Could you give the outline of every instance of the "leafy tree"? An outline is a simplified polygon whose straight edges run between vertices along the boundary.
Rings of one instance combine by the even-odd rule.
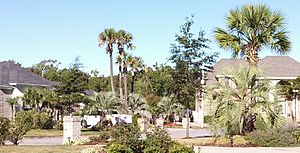
[[[175,42],[177,43],[171,45],[171,56],[169,60],[173,63],[175,63],[175,70],[173,75],[174,83],[174,87],[173,91],[177,101],[178,102],[186,106],[187,110],[187,123],[188,123],[187,127],[189,127],[189,113],[188,109],[191,108],[190,103],[195,101],[195,95],[196,88],[200,87],[200,83],[202,71],[201,67],[205,66],[209,66],[215,62],[215,58],[217,57],[218,53],[214,52],[215,53],[209,53],[207,49],[209,48],[208,44],[209,40],[204,37],[204,31],[200,30],[197,36],[191,32],[191,28],[193,24],[193,15],[192,18],[186,18],[186,22],[180,27],[180,35],[176,34],[175,37]],[[189,137],[189,128],[187,128],[186,137]]]
[[[79,62],[79,58],[78,56],[75,60],[75,62],[71,64],[69,68],[65,68],[59,71],[59,80],[60,84],[56,87],[56,91],[60,94],[65,94],[78,93],[88,89],[89,78],[89,74],[86,73],[80,70],[83,66],[83,64]]]
[[[167,96],[172,94],[173,92],[172,88],[173,90],[174,81],[172,77],[172,75],[174,72],[174,71],[171,66],[167,66],[162,64],[160,65],[156,64],[154,65],[154,69],[153,71],[149,71],[148,76],[149,74],[149,79],[151,86],[151,90],[153,93],[154,94],[160,96]]]
[[[33,87],[31,88],[27,88],[24,90],[24,94],[22,98],[22,99],[25,104],[30,106],[30,107],[35,109],[35,111],[40,112],[42,108],[43,104],[44,101],[42,100],[43,96],[43,95],[40,88]]]
[[[27,69],[34,73],[35,73],[43,77],[52,81],[58,81],[58,67],[61,63],[56,60],[48,59],[50,60],[44,60],[36,64],[31,67],[28,67]]]
[[[104,77],[103,75],[101,76],[93,76],[89,78],[88,88],[93,90],[97,92],[106,92],[110,90],[109,81],[109,77]]]
[[[220,78],[218,82],[207,89],[208,94],[207,101],[211,104],[212,114],[212,118],[210,124],[214,130],[220,129],[220,128],[224,130],[225,134],[232,136],[236,134],[248,133],[256,129],[259,130],[269,130],[270,128],[274,128],[282,126],[280,110],[279,104],[276,97],[274,101],[271,101],[269,95],[271,89],[270,82],[265,79],[259,79],[264,77],[261,72],[255,68],[247,68],[233,69],[224,72],[224,78]]]
[[[110,71],[111,87],[112,93],[115,94],[114,84],[113,73],[113,54],[112,56],[113,50],[113,45],[116,44],[117,37],[117,33],[116,32],[113,28],[108,28],[110,29],[105,29],[104,31],[100,33],[98,37],[99,47],[104,46],[102,45],[106,44],[106,53],[109,54],[110,64]]]
[[[232,50],[232,56],[235,58],[239,56],[243,57],[245,56],[251,65],[256,66],[259,59],[258,54],[262,49],[264,47],[268,47],[275,52],[280,54],[284,54],[290,51],[291,46],[286,29],[284,22],[286,22],[284,16],[278,11],[271,11],[270,8],[265,5],[257,5],[245,5],[241,8],[238,8],[230,11],[227,17],[227,29],[217,28],[215,31],[215,37],[221,48],[228,49]]]

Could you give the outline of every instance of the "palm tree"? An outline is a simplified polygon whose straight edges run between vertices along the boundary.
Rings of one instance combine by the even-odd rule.
[[[129,111],[126,111],[130,114],[136,114],[144,108],[145,108],[146,101],[145,100],[145,99],[140,96],[136,94],[130,94],[128,97],[127,109],[128,107],[130,108]]]
[[[227,17],[227,29],[218,28],[214,31],[216,39],[220,47],[224,49],[228,49],[232,50],[232,57],[236,58],[239,56],[246,57],[250,65],[255,66],[257,65],[259,59],[258,54],[262,49],[263,47],[267,47],[275,52],[280,54],[284,54],[290,51],[291,46],[284,23],[285,23],[285,19],[281,13],[277,11],[272,12],[268,6],[264,5],[245,5],[240,9],[238,8],[230,11]]]
[[[131,94],[135,93],[134,92],[134,85],[135,77],[141,69],[145,67],[145,64],[144,66],[143,61],[141,57],[137,57],[130,55],[129,55],[127,59],[126,66],[127,64],[130,68],[131,76]]]
[[[223,129],[225,133],[231,136],[235,134],[247,133],[257,129],[265,130],[282,126],[280,110],[279,104],[275,97],[275,100],[270,100],[269,94],[271,89],[269,81],[264,79],[260,71],[255,68],[250,67],[238,69],[229,70],[224,73],[224,78],[220,78],[217,83],[207,88],[207,99],[210,104],[210,107],[212,111],[212,119],[210,124],[214,131],[218,129]]]
[[[170,118],[174,113],[178,114],[182,114],[183,110],[184,110],[184,106],[183,106],[179,103],[175,103],[173,98],[175,97],[172,95],[169,97],[164,97],[159,101],[158,105],[160,109],[163,113],[167,114],[166,119],[170,122],[171,122]]]
[[[117,60],[119,65],[119,80],[120,96],[120,100],[123,100],[123,88],[122,81],[123,73],[122,75],[123,70],[123,66],[125,61],[124,58],[124,54],[125,52],[124,47],[127,46],[127,48],[131,50],[135,48],[134,47],[131,42],[133,39],[133,38],[132,34],[128,33],[124,30],[119,30],[117,33],[117,39],[118,51],[118,56]],[[124,93],[126,97],[125,99],[127,99],[127,90],[126,92],[125,90],[126,94]]]
[[[113,94],[110,92],[99,92],[101,93],[96,93],[96,94],[90,97],[90,98],[92,101],[85,106],[84,111],[85,112],[89,113],[87,114],[92,114],[92,112],[96,112],[100,110],[105,112],[106,113],[110,114],[114,109],[120,109],[121,104],[119,103],[119,99]]]
[[[108,28],[110,29],[105,29],[104,31],[100,33],[98,37],[99,47],[100,47],[105,44],[107,45],[106,48],[106,53],[109,54],[110,64],[110,74],[111,86],[112,94],[115,94],[114,86],[113,73],[113,54],[112,56],[113,50],[113,45],[116,44],[117,35],[116,31],[112,28]]]
[[[20,98],[21,97],[13,97],[15,98],[10,98],[6,99],[6,103],[7,101],[11,106],[12,118],[10,119],[14,120],[15,112],[14,108],[17,103],[18,105],[18,102]]]

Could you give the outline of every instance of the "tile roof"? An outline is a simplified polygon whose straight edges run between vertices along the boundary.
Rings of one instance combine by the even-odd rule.
[[[48,80],[42,77],[23,68],[11,61],[2,61],[4,62],[0,62],[0,85],[8,85],[11,83],[21,84],[26,85],[31,85],[46,86],[50,86],[55,84],[57,83]]]
[[[266,56],[258,62],[258,67],[264,71],[266,77],[280,78],[289,77],[296,77],[300,76],[300,63],[292,58],[288,56]],[[249,66],[247,60],[241,59],[221,59],[221,60],[217,62],[214,66],[214,68],[213,72],[208,74],[208,79],[207,83],[209,84],[214,82],[216,81],[215,76],[218,75],[222,75],[224,71],[225,70],[229,68],[237,68],[243,66]]]

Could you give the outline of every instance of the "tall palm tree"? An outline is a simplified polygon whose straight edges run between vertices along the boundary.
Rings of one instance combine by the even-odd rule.
[[[111,86],[112,94],[115,94],[114,86],[113,73],[113,54],[112,56],[113,50],[113,45],[116,44],[117,35],[116,31],[112,28],[108,28],[110,29],[105,29],[104,31],[99,34],[98,39],[99,47],[100,47],[106,44],[106,53],[109,54],[110,64],[110,74]]]
[[[133,37],[132,34],[129,33],[124,30],[119,30],[117,33],[117,39],[118,51],[118,56],[117,60],[119,65],[119,80],[120,96],[120,100],[123,100],[123,87],[122,83],[123,71],[123,66],[125,61],[124,58],[124,54],[125,52],[124,47],[127,46],[127,48],[131,50],[135,48],[134,47],[132,44]],[[127,93],[125,90],[126,94],[124,93],[126,97],[125,99],[127,99]]]
[[[223,129],[225,133],[231,136],[235,134],[238,134],[250,132],[256,129],[265,130],[277,127],[282,126],[280,109],[278,101],[274,97],[274,100],[270,100],[269,94],[271,89],[269,80],[263,79],[263,76],[259,70],[255,68],[250,67],[244,68],[229,70],[224,73],[224,78],[220,78],[217,83],[207,88],[207,99],[210,104],[210,106],[212,113],[212,119],[210,124],[213,128],[213,130]]]
[[[135,77],[141,69],[142,70],[145,66],[141,57],[137,57],[135,56],[129,55],[127,59],[126,66],[127,64],[130,68],[131,76],[131,94],[135,93],[134,92],[134,85]]]
[[[230,11],[227,17],[227,29],[218,28],[214,31],[216,40],[221,48],[228,49],[232,50],[232,57],[236,58],[239,56],[246,57],[250,65],[255,66],[257,65],[259,59],[258,54],[262,49],[263,47],[267,47],[279,54],[284,54],[290,51],[291,45],[286,29],[285,24],[285,19],[281,13],[277,11],[271,11],[270,8],[265,5],[244,5],[241,9],[238,8]]]

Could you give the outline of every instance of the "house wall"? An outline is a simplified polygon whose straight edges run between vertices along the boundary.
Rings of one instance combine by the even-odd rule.
[[[10,104],[6,102],[6,100],[9,96],[5,94],[5,93],[0,90],[0,117],[2,117],[11,118],[12,114],[11,108]]]

